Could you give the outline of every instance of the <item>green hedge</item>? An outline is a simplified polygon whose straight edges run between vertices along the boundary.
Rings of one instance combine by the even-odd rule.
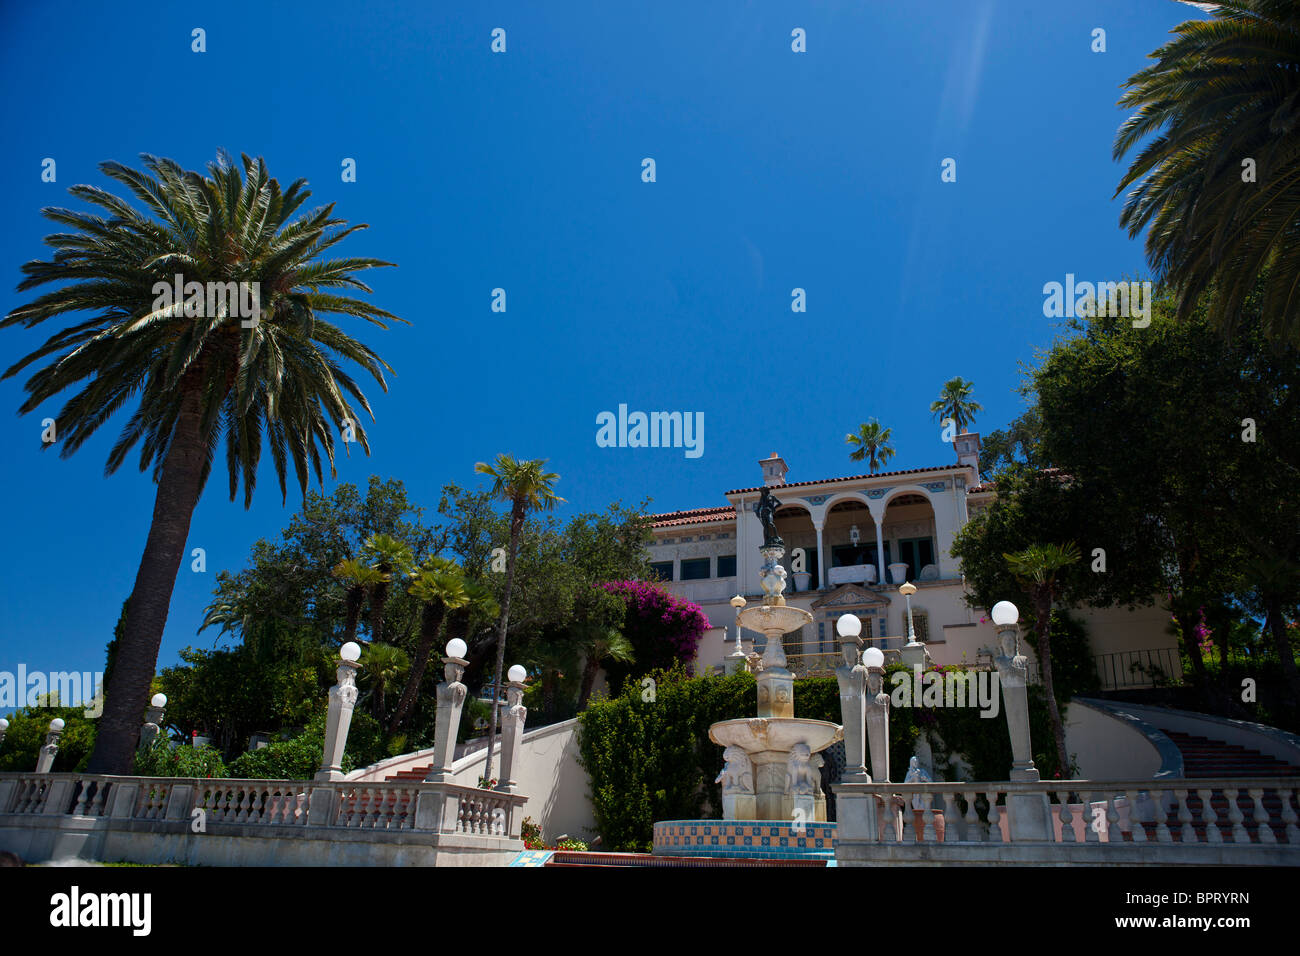
[[[723,749],[708,739],[708,726],[722,720],[757,716],[757,698],[754,677],[746,672],[732,676],[690,678],[680,669],[656,673],[653,701],[643,687],[630,683],[617,698],[595,698],[580,719],[579,737],[580,759],[590,778],[596,827],[608,849],[649,852],[655,821],[720,817],[720,791],[714,781],[723,767]],[[996,718],[981,718],[976,708],[890,707],[891,777],[901,781],[922,729],[932,731],[943,743],[935,748],[936,769],[945,768],[949,754],[963,753],[971,766],[970,780],[1007,780],[1012,760],[1004,707],[1002,696]],[[795,716],[841,723],[838,684],[834,677],[795,680]],[[1036,764],[1045,780],[1057,773],[1045,702],[1040,688],[1030,686],[1030,721]],[[884,690],[892,690],[892,673],[907,668],[893,664],[886,672]]]

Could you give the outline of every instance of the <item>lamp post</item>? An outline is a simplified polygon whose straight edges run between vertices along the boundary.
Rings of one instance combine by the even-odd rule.
[[[45,744],[41,747],[36,768],[37,773],[51,773],[53,763],[58,751],[58,742],[65,726],[65,721],[60,718],[54,718],[49,725]]]
[[[925,652],[925,645],[917,640],[914,628],[914,622],[910,599],[911,595],[917,591],[916,585],[905,581],[899,588],[899,593],[905,596],[906,606],[907,632],[908,641],[902,650],[902,660],[911,667],[924,666]]]
[[[508,669],[507,710],[504,716],[500,776],[496,789],[511,793],[518,789],[516,774],[519,767],[527,709],[522,705],[522,700],[527,672],[523,666],[517,664]]]
[[[845,767],[841,782],[850,783],[868,783],[872,780],[865,767],[866,751],[865,697],[868,669],[858,662],[862,624],[856,614],[846,613],[837,618],[836,629],[839,636],[843,662],[835,670],[839,686],[845,757]]]
[[[341,764],[353,710],[358,694],[356,683],[356,673],[359,669],[360,646],[356,643],[349,641],[342,646],[336,670],[336,685],[330,689],[322,763],[321,767],[315,776],[315,780],[328,781],[342,780],[344,776]]]
[[[743,647],[742,630],[739,620],[739,614],[741,610],[747,603],[746,599],[738,593],[729,602],[736,612],[735,623],[735,649],[724,661],[724,674],[729,675],[748,670],[748,659]]]
[[[435,724],[434,760],[429,772],[425,778],[426,782],[442,782],[451,780],[450,768],[454,758],[455,741],[468,688],[461,682],[468,661],[464,658],[468,648],[464,641],[454,637],[445,647],[444,668],[445,680],[437,685],[436,692],[437,706]]]
[[[8,719],[0,718],[0,745],[2,745],[9,725]]]
[[[139,749],[147,749],[154,743],[161,731],[164,709],[167,703],[167,696],[160,693],[154,695],[151,700],[151,705],[146,714],[147,719],[142,729],[139,745]]]

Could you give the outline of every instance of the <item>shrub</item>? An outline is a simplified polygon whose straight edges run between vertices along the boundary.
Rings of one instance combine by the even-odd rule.
[[[150,746],[137,751],[134,764],[134,774],[138,776],[157,777],[223,778],[230,775],[222,760],[220,752],[209,745],[195,747],[187,745],[172,746],[171,741],[160,735]]]

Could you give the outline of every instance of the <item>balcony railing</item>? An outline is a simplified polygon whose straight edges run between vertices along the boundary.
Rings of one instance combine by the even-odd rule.
[[[1026,848],[1023,861],[1085,859],[1101,861],[1109,852],[1117,861],[1176,862],[1300,862],[1300,802],[1300,778],[1269,777],[1180,780],[1097,781],[1081,780],[1016,783],[837,784],[837,843],[845,859],[940,859],[934,855],[890,848],[1011,844]],[[1015,859],[1014,853],[968,855],[968,859]],[[1194,848],[1213,851],[1193,858]],[[1030,853],[1032,847],[1057,849]]]
[[[188,821],[200,815],[207,825],[235,824],[282,831],[305,827],[399,831],[518,837],[521,821],[519,810],[527,799],[521,795],[441,783],[254,780],[131,777],[82,774],[0,774],[0,815],[69,815],[127,821]]]

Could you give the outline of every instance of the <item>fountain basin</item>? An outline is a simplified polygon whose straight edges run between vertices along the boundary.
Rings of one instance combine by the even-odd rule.
[[[796,607],[781,605],[758,605],[744,608],[738,615],[739,624],[744,628],[769,635],[773,634],[782,635],[797,630],[812,621],[813,617],[810,612]]]
[[[799,718],[776,718],[756,717],[735,719],[712,724],[709,730],[709,737],[714,743],[724,747],[737,746],[752,756],[768,752],[788,754],[797,743],[806,743],[813,754],[823,750],[842,738],[842,727],[831,722]]]

